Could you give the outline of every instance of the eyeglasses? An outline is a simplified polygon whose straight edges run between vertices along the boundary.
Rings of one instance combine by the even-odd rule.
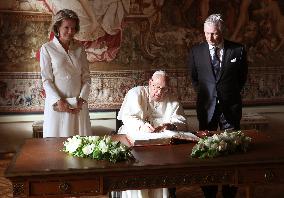
[[[151,85],[155,91],[159,91],[158,90],[163,93],[169,92],[168,91],[168,87],[161,87],[154,84]]]

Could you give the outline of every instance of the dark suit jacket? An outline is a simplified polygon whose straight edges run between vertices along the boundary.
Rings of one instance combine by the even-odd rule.
[[[227,121],[231,124],[238,128],[239,127],[242,111],[241,91],[246,81],[247,73],[248,70],[245,47],[241,45],[230,41],[224,40],[224,48],[223,59],[221,65],[221,71],[218,79],[216,79],[211,63],[209,48],[207,42],[194,46],[190,49],[188,65],[191,72],[192,84],[197,94],[197,99],[196,104],[197,114],[200,126],[207,126],[213,115],[216,104],[217,97],[220,103],[221,109]]]

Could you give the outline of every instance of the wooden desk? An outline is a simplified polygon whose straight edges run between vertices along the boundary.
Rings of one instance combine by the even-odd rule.
[[[254,138],[253,144],[250,151],[244,154],[238,154],[212,159],[192,159],[190,155],[193,144],[158,146],[136,147],[132,150],[136,160],[131,162],[122,162],[114,164],[108,162],[74,157],[68,155],[60,151],[64,138],[27,139],[5,172],[5,176],[12,181],[14,197],[56,197],[105,194],[110,191],[117,191],[129,189],[136,189],[180,186],[212,184],[221,184],[250,185],[284,183],[284,152],[282,151],[284,138],[277,138],[267,137],[262,134],[255,131],[247,131],[246,134]],[[127,143],[124,136],[118,134],[115,138]]]

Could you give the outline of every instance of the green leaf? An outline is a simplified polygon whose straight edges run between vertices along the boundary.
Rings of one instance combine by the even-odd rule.
[[[200,140],[199,141],[193,148],[191,154],[192,157],[204,159],[202,158],[212,158],[217,157],[221,155],[226,155],[231,154],[237,152],[246,152],[252,139],[250,137],[246,137],[245,134],[240,131],[230,132],[230,133],[226,131],[220,134],[215,134],[214,136],[210,137],[206,137]]]

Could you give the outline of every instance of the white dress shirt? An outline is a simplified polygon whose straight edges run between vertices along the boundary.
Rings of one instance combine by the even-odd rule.
[[[217,55],[220,61],[220,69],[222,65],[223,56],[224,52],[224,45],[222,42],[220,45],[216,46],[212,46],[213,45],[208,44],[209,46],[209,50],[211,58],[211,60],[212,60],[215,53],[215,51],[214,53],[215,47],[216,47],[218,48],[217,53]]]

